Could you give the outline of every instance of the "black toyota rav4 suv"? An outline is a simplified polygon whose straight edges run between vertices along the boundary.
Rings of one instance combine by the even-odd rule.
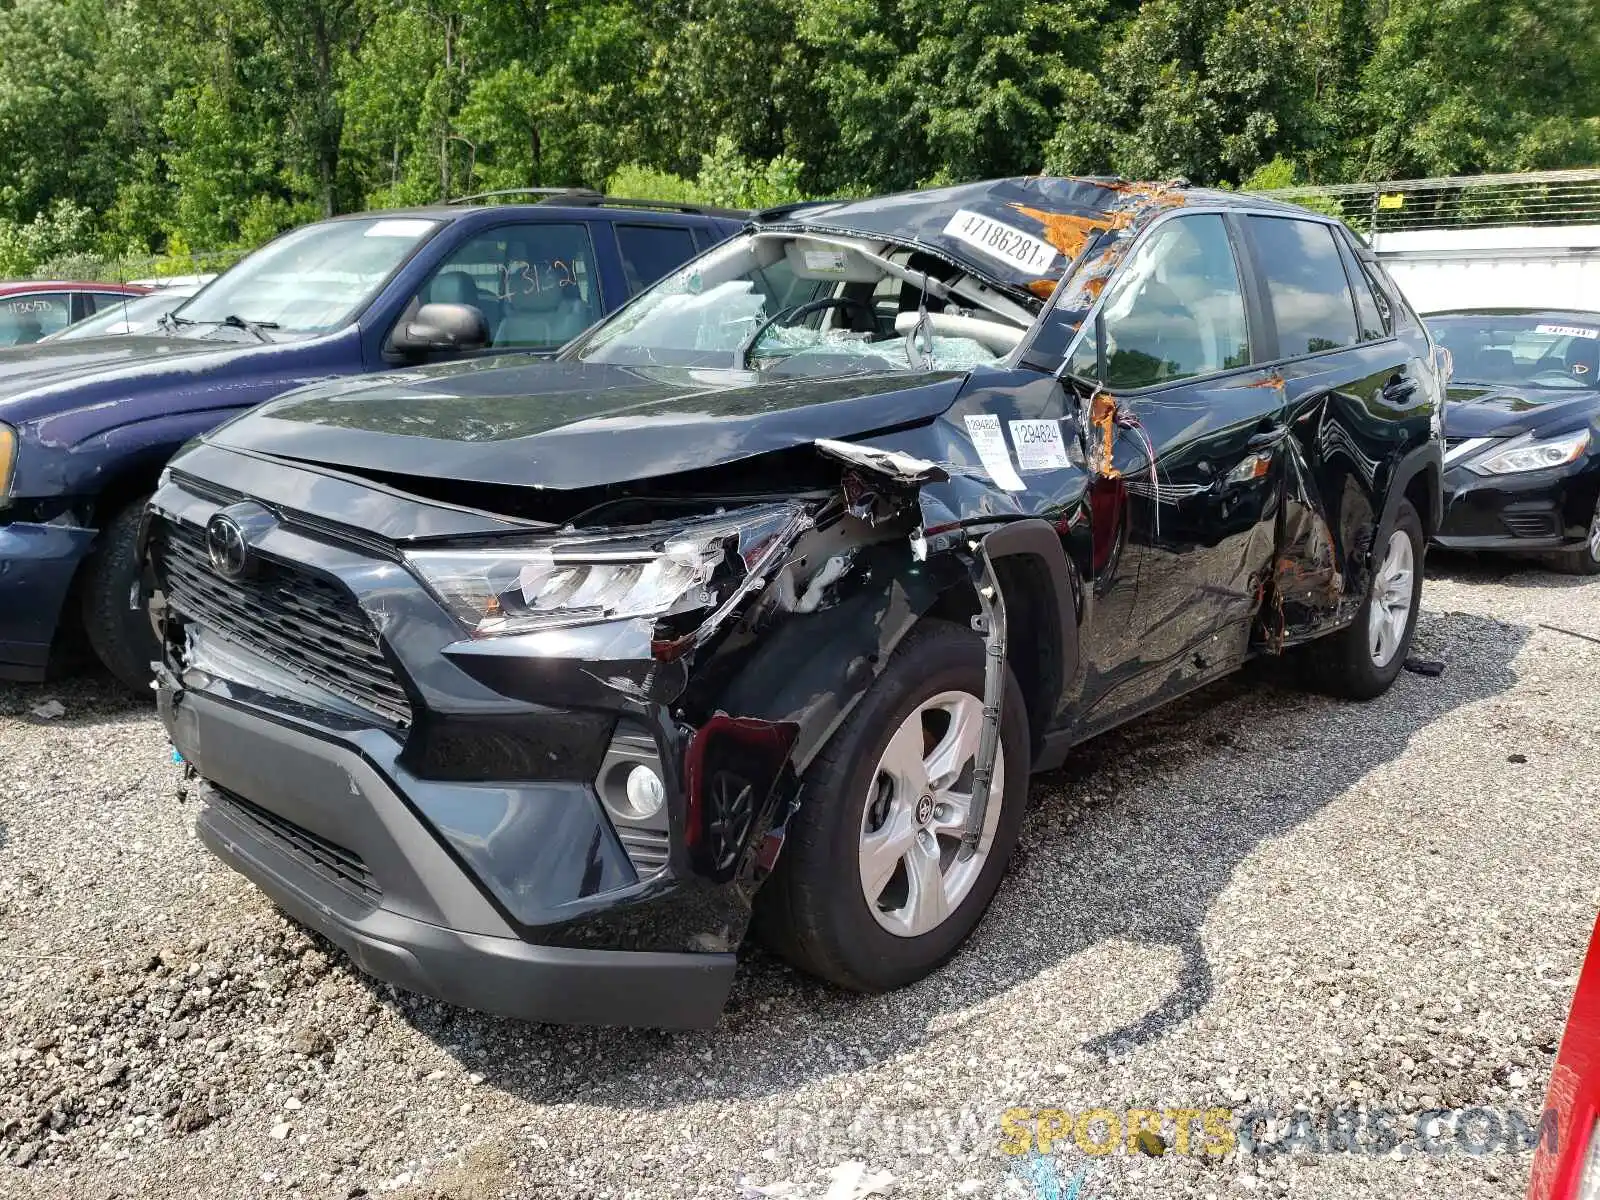
[[[468,1007],[555,1021],[691,1026],[715,1022],[749,928],[798,966],[851,989],[886,990],[922,977],[956,952],[992,900],[1019,834],[1030,774],[1056,766],[1076,743],[1265,655],[1303,654],[1308,678],[1357,700],[1381,694],[1401,670],[1418,610],[1424,546],[1440,520],[1441,389],[1433,344],[1370,254],[1332,221],[1258,198],[1109,179],[1031,178],[768,211],[548,360],[479,359],[304,388],[217,428],[174,460],[154,496],[145,530],[164,722],[206,795],[199,832],[208,846],[376,977]],[[440,337],[473,321],[443,305],[425,315]]]

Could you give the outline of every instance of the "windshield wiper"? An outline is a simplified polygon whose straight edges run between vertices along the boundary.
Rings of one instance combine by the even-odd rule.
[[[240,329],[252,333],[260,342],[268,342],[272,340],[265,331],[280,329],[279,323],[268,321],[252,321],[231,313],[222,319],[198,319],[183,317],[170,312],[158,319],[158,326],[172,331],[181,326],[205,325],[215,327],[224,327]]]
[[[235,314],[229,314],[214,324],[245,330],[251,333],[261,342],[268,342],[272,340],[265,331],[280,329],[279,323],[267,321],[251,321]]]
[[[191,326],[201,323],[191,319],[179,316],[173,311],[164,312],[158,319],[157,326],[170,332],[182,326]]]

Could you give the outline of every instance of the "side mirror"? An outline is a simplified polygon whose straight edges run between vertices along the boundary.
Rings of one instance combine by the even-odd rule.
[[[489,344],[490,335],[484,315],[472,305],[448,303],[429,303],[421,306],[412,317],[403,318],[391,338],[392,348],[403,353],[414,354],[482,349]]]

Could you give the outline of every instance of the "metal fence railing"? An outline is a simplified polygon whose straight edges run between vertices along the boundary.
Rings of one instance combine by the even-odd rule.
[[[1341,217],[1353,229],[1367,236],[1420,230],[1533,225],[1600,224],[1600,168],[1438,178],[1275,189],[1261,193],[1276,199],[1305,204]]]

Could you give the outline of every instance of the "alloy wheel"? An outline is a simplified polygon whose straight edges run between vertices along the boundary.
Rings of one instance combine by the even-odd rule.
[[[1600,501],[1597,501],[1596,511],[1592,519],[1587,542],[1588,553],[1594,561],[1600,562]]]
[[[997,830],[1004,792],[1003,750],[998,749],[989,801],[976,853],[962,861],[958,852],[972,802],[972,780],[983,719],[983,706],[979,697],[963,691],[948,691],[927,699],[907,716],[890,739],[874,772],[863,815],[859,855],[861,887],[877,924],[899,937],[918,937],[938,927],[969,895],[985,864]]]
[[[1410,536],[1403,530],[1395,530],[1390,537],[1383,560],[1374,576],[1369,611],[1369,644],[1373,664],[1384,669],[1392,662],[1401,645],[1410,618],[1413,599],[1415,567],[1415,554]]]

